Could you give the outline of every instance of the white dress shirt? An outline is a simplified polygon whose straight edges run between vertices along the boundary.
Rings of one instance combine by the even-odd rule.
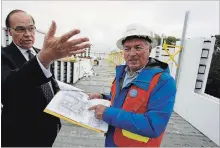
[[[29,56],[27,50],[31,50],[31,52],[34,56],[35,55],[37,54],[33,48],[28,49],[24,49],[20,47],[15,44],[20,51],[27,61],[29,61]],[[53,75],[52,74],[50,71],[50,66],[48,69],[43,66],[38,57],[38,54],[36,57],[39,64],[44,74],[47,78],[49,78]],[[49,83],[52,93],[54,94],[52,87],[51,81],[49,81]]]

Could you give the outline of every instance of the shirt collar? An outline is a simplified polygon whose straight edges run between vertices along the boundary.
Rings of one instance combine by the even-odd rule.
[[[145,67],[145,66],[139,70],[135,71],[136,74],[141,72]],[[126,74],[129,70],[128,65],[125,69]]]
[[[32,47],[28,49],[24,49],[20,47],[14,43],[16,46],[20,51],[23,55],[28,51],[26,50],[31,50],[31,54],[32,52],[35,56],[36,53],[34,49]]]

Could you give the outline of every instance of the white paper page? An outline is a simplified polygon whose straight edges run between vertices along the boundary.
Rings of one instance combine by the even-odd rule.
[[[58,80],[56,80],[61,91],[62,90],[67,90],[65,91],[70,90],[71,90],[84,91],[71,85],[65,83]]]
[[[98,99],[88,100],[88,95],[82,92],[78,91],[59,91],[54,97],[51,101],[46,108],[47,109],[64,116],[78,122],[89,126],[95,128],[99,129],[105,132],[107,132],[108,126],[104,121],[96,119],[95,116],[94,111],[88,111],[88,108],[94,105],[102,104],[106,106],[108,106],[110,105],[110,101],[101,99]]]

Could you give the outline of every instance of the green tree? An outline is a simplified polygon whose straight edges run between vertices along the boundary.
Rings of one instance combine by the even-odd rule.
[[[163,39],[167,41],[165,42],[170,45],[175,45],[176,41],[180,40],[180,39],[173,36],[169,36]]]
[[[214,48],[215,54],[217,54],[215,53],[220,51],[220,35],[215,35],[214,38],[215,36],[216,40]]]
[[[220,98],[220,35],[215,35],[216,40],[214,48],[214,51],[211,64],[208,78],[205,92],[206,93],[210,95],[214,96],[218,98]]]

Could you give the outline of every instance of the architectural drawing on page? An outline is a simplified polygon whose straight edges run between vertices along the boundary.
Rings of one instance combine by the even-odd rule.
[[[62,118],[60,117],[64,117],[72,120],[95,129],[100,130],[104,132],[107,132],[108,126],[105,122],[96,118],[95,117],[94,111],[88,111],[88,108],[94,105],[101,104],[108,106],[110,105],[110,102],[106,100],[100,99],[98,99],[88,100],[88,95],[83,92],[76,89],[68,86],[68,87],[67,91],[63,90],[65,89],[63,86],[62,90],[57,93],[48,105],[45,110],[45,112],[49,113],[53,112],[52,116],[53,115]],[[49,112],[46,111],[49,110]]]
[[[93,126],[91,127],[99,128],[103,123],[104,125],[104,121],[97,119],[98,118],[89,117],[89,120],[88,125]]]
[[[89,104],[88,102],[83,101],[82,97],[83,97],[80,93],[75,96],[71,95],[70,96],[71,91],[69,92],[65,92],[65,99],[61,100],[60,103],[60,111],[65,114],[68,114],[70,116],[79,116],[83,117],[85,114],[85,108],[88,108]]]

